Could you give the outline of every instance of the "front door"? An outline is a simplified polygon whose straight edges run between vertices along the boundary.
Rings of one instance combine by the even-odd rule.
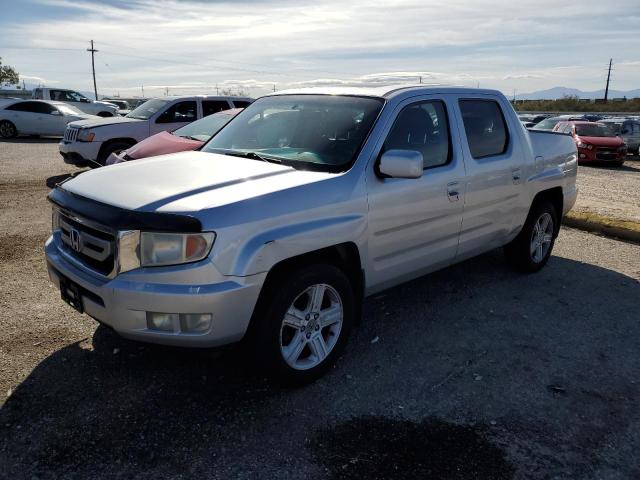
[[[451,129],[449,107],[445,97],[429,95],[405,101],[397,108],[395,119],[387,134],[382,146],[378,148],[377,159],[384,151],[395,149],[419,151],[423,154],[424,168],[422,177],[417,179],[383,178],[375,173],[377,164],[368,166],[367,181],[369,212],[369,228],[367,281],[370,291],[376,291],[450,264],[455,257],[464,204],[464,162],[458,146],[457,129]]]

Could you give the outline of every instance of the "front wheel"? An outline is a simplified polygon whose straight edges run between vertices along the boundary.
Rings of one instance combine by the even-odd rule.
[[[546,265],[553,248],[558,228],[558,214],[554,206],[549,202],[541,202],[533,205],[522,230],[512,242],[505,246],[505,254],[510,264],[520,271],[531,273],[538,271]]]
[[[260,322],[258,339],[258,361],[267,368],[269,374],[287,383],[301,384],[310,382],[320,377],[333,365],[346,343],[355,315],[355,298],[349,279],[339,268],[331,265],[313,265],[289,273],[282,279]]]
[[[17,135],[17,130],[14,124],[8,120],[4,120],[0,122],[0,137],[6,139],[15,138]]]

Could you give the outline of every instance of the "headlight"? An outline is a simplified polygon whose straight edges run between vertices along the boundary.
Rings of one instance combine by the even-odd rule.
[[[593,149],[593,145],[581,142],[579,142],[577,146],[580,148],[586,148],[590,150]]]
[[[189,234],[168,233],[140,232],[140,263],[141,267],[183,264],[201,260],[209,254],[215,239],[215,233],[208,232]]]
[[[80,129],[77,138],[78,141],[89,142],[93,141],[95,137],[95,133],[93,132],[89,129]]]

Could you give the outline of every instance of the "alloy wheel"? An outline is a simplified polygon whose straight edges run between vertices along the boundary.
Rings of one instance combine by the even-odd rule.
[[[280,350],[283,358],[290,367],[299,370],[305,370],[315,367],[324,361],[334,348],[339,338],[344,319],[344,312],[341,298],[337,291],[331,286],[327,284],[316,284],[307,288],[295,298],[286,313],[282,321],[280,333]]]
[[[553,219],[550,213],[544,212],[538,219],[534,225],[530,245],[530,252],[532,260],[536,263],[541,262],[546,256],[551,246],[554,228]]]

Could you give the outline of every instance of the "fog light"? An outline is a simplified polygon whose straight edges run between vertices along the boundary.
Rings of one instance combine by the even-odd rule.
[[[177,323],[179,316],[178,314],[170,313],[147,312],[147,327],[150,329],[165,331],[174,331],[174,327]]]
[[[212,321],[212,314],[180,314],[180,319],[181,331],[185,332],[194,333],[201,333],[206,331],[210,328]]]
[[[584,153],[580,153],[579,157],[582,158],[586,158],[586,155]]]

